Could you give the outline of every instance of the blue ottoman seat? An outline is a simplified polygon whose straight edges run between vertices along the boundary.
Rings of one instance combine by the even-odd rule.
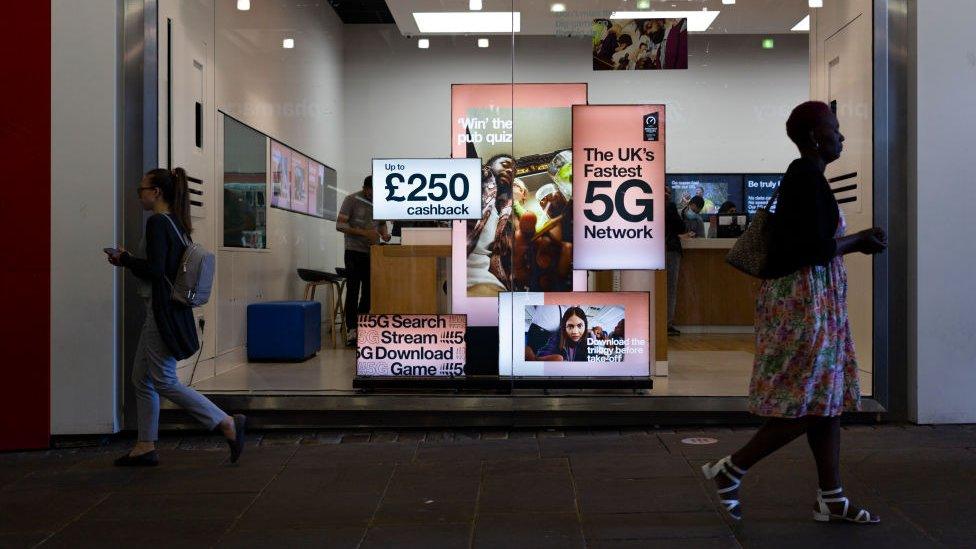
[[[303,361],[316,354],[321,349],[321,304],[317,301],[274,301],[250,304],[247,308],[247,353],[249,361]]]

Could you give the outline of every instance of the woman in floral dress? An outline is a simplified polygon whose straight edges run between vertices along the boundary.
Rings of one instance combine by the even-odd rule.
[[[880,518],[854,505],[844,495],[839,473],[840,445],[840,414],[859,409],[858,371],[847,313],[847,279],[843,256],[850,253],[877,254],[887,247],[885,232],[877,227],[845,237],[845,223],[824,174],[826,165],[840,157],[843,140],[836,116],[824,102],[806,102],[793,109],[786,126],[788,136],[798,147],[801,157],[791,163],[779,187],[775,213],[772,218],[771,279],[763,281],[756,304],[756,354],[749,395],[750,412],[767,419],[751,440],[736,453],[702,467],[705,476],[715,481],[720,500],[731,518],[738,520],[743,516],[737,494],[742,478],[751,466],[805,433],[816,461],[819,483],[813,517],[819,521],[842,520],[864,524],[880,522]]]

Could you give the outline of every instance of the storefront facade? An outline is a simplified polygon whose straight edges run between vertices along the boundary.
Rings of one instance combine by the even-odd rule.
[[[812,9],[802,2],[768,11],[747,2],[697,6],[721,12],[702,23],[700,14],[617,14],[609,4],[591,10],[532,0],[458,7],[454,26],[438,31],[417,6],[387,1],[377,10],[220,1],[101,2],[80,17],[52,2],[52,207],[50,435],[109,433],[130,427],[135,414],[128,377],[143,312],[131,280],[94,262],[86,244],[115,242],[136,250],[144,222],[131,189],[148,168],[184,166],[193,178],[195,238],[218,256],[214,298],[197,312],[202,348],[199,359],[181,363],[180,378],[227,408],[247,410],[260,426],[565,426],[749,421],[746,398],[751,361],[752,304],[756,283],[722,261],[734,241],[716,209],[727,200],[750,216],[796,153],[781,128],[791,107],[808,99],[824,100],[835,109],[847,138],[844,157],[826,172],[851,228],[883,227],[892,244],[886,255],[850,258],[850,305],[864,398],[858,420],[972,421],[976,410],[933,395],[933,371],[917,358],[931,350],[932,334],[918,325],[940,310],[951,316],[959,305],[928,294],[937,277],[919,239],[934,213],[922,182],[932,156],[914,137],[935,129],[912,116],[941,103],[919,75],[941,68],[920,58],[931,54],[915,22],[939,16],[909,1],[839,2]],[[445,173],[444,196],[460,200],[481,182],[483,213],[418,230],[402,223],[432,218],[384,209],[402,230],[395,241],[371,248],[372,312],[390,315],[360,320],[359,351],[343,348],[333,297],[338,286],[316,278],[321,348],[313,358],[291,362],[254,360],[260,318],[249,305],[311,297],[298,268],[342,275],[350,266],[336,222],[343,202],[371,172],[376,178],[375,205],[396,207],[396,173]],[[683,334],[668,336],[664,244],[637,238],[606,246],[588,239],[640,218],[641,202],[625,191],[595,199],[604,179],[651,194],[670,187],[677,201],[700,194],[705,202],[703,234],[685,242],[674,323]],[[543,361],[568,318],[579,317],[593,345],[562,352],[564,362]],[[466,17],[504,13],[499,29],[458,30]],[[646,202],[645,235],[662,230],[663,203]],[[484,198],[496,178],[518,191],[506,210],[497,194]],[[602,51],[608,33],[629,34],[637,43]],[[964,361],[972,340],[961,333],[952,362]],[[492,167],[494,161],[511,161],[514,182]],[[948,368],[959,384],[976,383],[963,368]],[[80,158],[91,168],[67,186]],[[186,424],[176,412],[163,417],[172,427]],[[113,32],[89,35],[86,25],[100,25]],[[435,158],[447,163],[433,169],[418,161]],[[809,31],[790,30],[808,15]],[[622,225],[603,226],[613,211]]]

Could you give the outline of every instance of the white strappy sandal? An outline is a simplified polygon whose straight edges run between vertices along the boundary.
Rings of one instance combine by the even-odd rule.
[[[849,515],[850,509],[850,502],[848,498],[843,495],[844,491],[842,487],[834,490],[824,491],[818,489],[817,498],[817,510],[814,511],[814,520],[821,522],[828,522],[832,520],[840,520],[860,524],[876,524],[880,523],[880,517],[873,515],[865,509],[858,509],[857,513],[853,516]],[[843,503],[843,511],[840,515],[832,513],[828,504],[831,503]]]
[[[740,469],[731,462],[730,456],[726,456],[714,464],[706,464],[702,466],[702,472],[706,479],[713,480],[720,474],[724,475],[731,483],[728,487],[717,489],[720,501],[729,517],[736,521],[741,520],[741,507],[739,499],[727,499],[723,497],[726,494],[737,491],[741,484],[742,477],[746,474],[746,470]]]

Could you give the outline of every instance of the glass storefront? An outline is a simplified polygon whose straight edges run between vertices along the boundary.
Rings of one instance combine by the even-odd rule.
[[[826,171],[850,233],[876,225],[874,90],[872,84],[874,17],[871,1],[811,8],[805,0],[776,3],[720,0],[552,2],[548,0],[364,2],[356,7],[336,2],[158,2],[158,72],[146,82],[158,91],[160,124],[154,129],[161,165],[184,166],[196,179],[195,238],[217,254],[215,297],[197,313],[202,321],[202,356],[181,363],[181,379],[214,398],[270,410],[294,396],[285,407],[450,410],[511,412],[514,421],[555,410],[598,411],[745,412],[755,352],[755,301],[760,282],[726,264],[725,256],[773,191],[797,152],[783,128],[792,107],[813,98],[831,104],[846,138],[844,155]],[[873,352],[877,314],[871,257],[847,257],[851,325],[858,358],[862,396],[871,397],[884,372]],[[671,201],[682,219],[681,252],[665,247],[665,211]],[[283,319],[314,301],[313,328]]]

